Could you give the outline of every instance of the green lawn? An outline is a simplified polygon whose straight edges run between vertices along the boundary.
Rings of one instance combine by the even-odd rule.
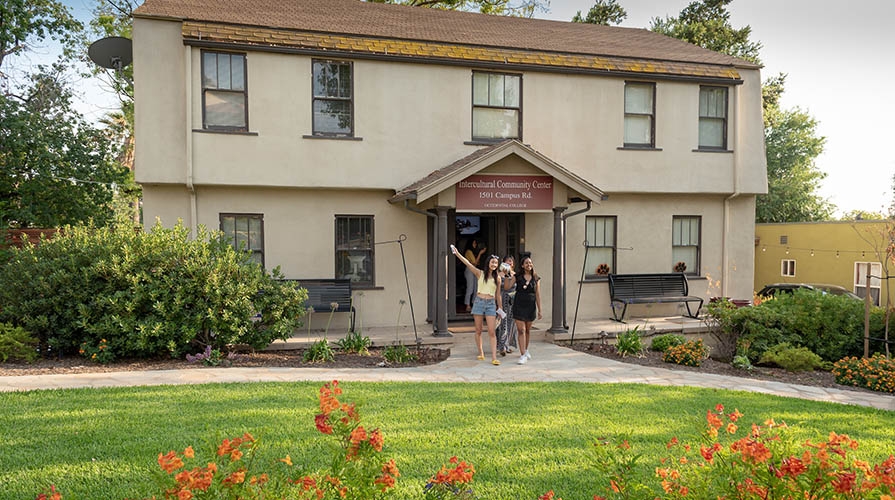
[[[357,401],[365,428],[381,427],[385,436],[384,457],[394,457],[401,471],[395,498],[415,498],[427,479],[453,454],[476,466],[474,488],[479,499],[534,499],[551,488],[566,500],[593,498],[599,479],[590,466],[590,444],[595,437],[628,433],[635,449],[643,451],[649,461],[661,456],[670,437],[691,437],[701,430],[706,410],[720,403],[744,412],[743,424],[774,418],[788,422],[799,441],[824,439],[831,431],[847,433],[862,443],[856,457],[876,462],[895,452],[895,412],[721,390],[622,384],[545,383],[453,384],[343,382],[343,401]],[[314,426],[319,382],[204,385],[0,393],[0,499],[28,499],[50,484],[55,484],[67,499],[140,498],[161,494],[154,484],[158,454],[192,445],[197,449],[249,431],[261,441],[261,459],[273,461],[289,453],[294,463],[322,469],[330,448]]]

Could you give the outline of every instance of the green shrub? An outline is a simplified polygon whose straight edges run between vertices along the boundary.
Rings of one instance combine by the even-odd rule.
[[[616,345],[617,352],[623,357],[630,355],[641,356],[644,350],[643,342],[638,331],[639,327],[635,327],[635,328],[619,334],[618,333]]]
[[[337,345],[346,353],[355,353],[363,355],[369,355],[369,347],[373,344],[369,337],[365,336],[361,336],[361,334],[357,332],[350,332],[344,337],[337,341]]]
[[[781,343],[769,349],[764,353],[759,361],[760,364],[770,364],[778,366],[791,372],[804,371],[812,371],[822,367],[823,361],[818,355],[803,347],[794,347],[788,343]]]
[[[245,344],[261,349],[274,340],[291,336],[303,312],[306,293],[278,281],[279,271],[266,272],[252,261],[248,253],[236,251],[216,233],[210,233],[201,227],[195,239],[181,223],[169,230],[158,224],[149,232],[137,230],[129,224],[120,223],[110,227],[66,227],[62,234],[37,246],[28,246],[14,252],[9,262],[0,268],[0,321],[12,321],[32,332],[43,347],[64,353],[76,353],[83,343],[95,347],[103,338],[108,341],[108,353],[117,357],[181,356],[207,344],[219,349],[235,344]]]
[[[410,351],[403,344],[389,345],[384,349],[383,356],[389,363],[403,363],[413,361],[417,359],[417,356]]]
[[[109,345],[106,339],[101,339],[97,345],[91,345],[86,342],[82,343],[78,353],[91,361],[101,364],[108,364],[115,360],[115,354],[109,349]]]
[[[672,334],[667,334],[659,335],[653,338],[651,344],[651,350],[655,351],[664,352],[670,347],[675,346],[682,345],[686,340],[684,336],[679,334]]]
[[[832,372],[835,376],[836,382],[840,384],[870,389],[876,391],[895,393],[895,360],[887,358],[879,353],[869,358],[848,357],[837,361],[834,365]]]
[[[322,339],[313,343],[305,352],[302,359],[306,362],[330,362],[334,361],[334,352],[326,339]]]
[[[669,347],[663,354],[663,361],[680,365],[697,367],[709,356],[709,348],[703,344],[702,338],[697,340],[685,342],[683,345]]]
[[[744,355],[735,355],[731,363],[734,368],[745,370],[752,370],[753,366],[750,361],[748,357]]]
[[[10,360],[22,360],[28,362],[33,362],[38,356],[37,350],[38,340],[27,331],[21,327],[17,327],[7,323],[0,323],[0,362],[6,362]]]

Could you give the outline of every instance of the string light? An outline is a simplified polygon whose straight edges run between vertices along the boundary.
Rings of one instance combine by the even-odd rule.
[[[810,255],[811,256],[813,257],[815,254],[814,255],[814,250],[812,249],[811,248]]]
[[[838,250],[836,251],[836,255],[835,255],[837,259],[840,257],[840,254]]]
[[[790,252],[789,247],[786,247],[785,254],[788,255],[789,255]]]
[[[767,246],[765,246],[762,248],[762,252],[766,252],[767,250]]]

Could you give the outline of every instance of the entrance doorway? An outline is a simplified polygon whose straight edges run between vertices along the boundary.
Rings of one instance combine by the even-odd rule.
[[[519,262],[520,256],[524,251],[524,214],[512,213],[457,213],[452,210],[449,214],[449,221],[454,220],[454,230],[453,241],[461,253],[465,253],[475,239],[480,247],[486,247],[479,264],[480,268],[486,265],[489,255],[497,255],[502,259],[507,255],[512,255]],[[467,283],[464,266],[457,258],[449,259],[448,269],[449,283],[448,320],[463,320],[472,318],[466,309]]]

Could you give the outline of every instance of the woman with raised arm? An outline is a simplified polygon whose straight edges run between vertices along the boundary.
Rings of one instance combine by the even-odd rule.
[[[477,238],[473,238],[467,241],[467,245],[464,254],[465,258],[475,267],[479,267],[481,258],[487,248],[480,245]],[[464,303],[466,307],[466,312],[471,312],[472,300],[476,292],[476,276],[467,268],[464,273],[466,281],[466,288],[464,296]]]
[[[535,318],[542,319],[539,285],[540,278],[535,271],[530,257],[523,257],[522,262],[522,272],[516,275],[516,292],[514,300],[513,311],[517,332],[520,352],[520,358],[517,364],[525,364],[531,357],[529,349],[531,326]]]
[[[458,251],[455,246],[451,244],[451,250],[458,259],[466,265],[467,271],[473,274],[477,281],[477,293],[472,305],[471,311],[474,317],[476,345],[478,349],[478,360],[485,360],[482,335],[483,323],[487,324],[490,342],[492,365],[501,365],[497,358],[495,330],[497,311],[501,309],[501,299],[499,291],[501,284],[498,268],[500,261],[499,257],[493,255],[489,257],[484,270],[478,268]]]

